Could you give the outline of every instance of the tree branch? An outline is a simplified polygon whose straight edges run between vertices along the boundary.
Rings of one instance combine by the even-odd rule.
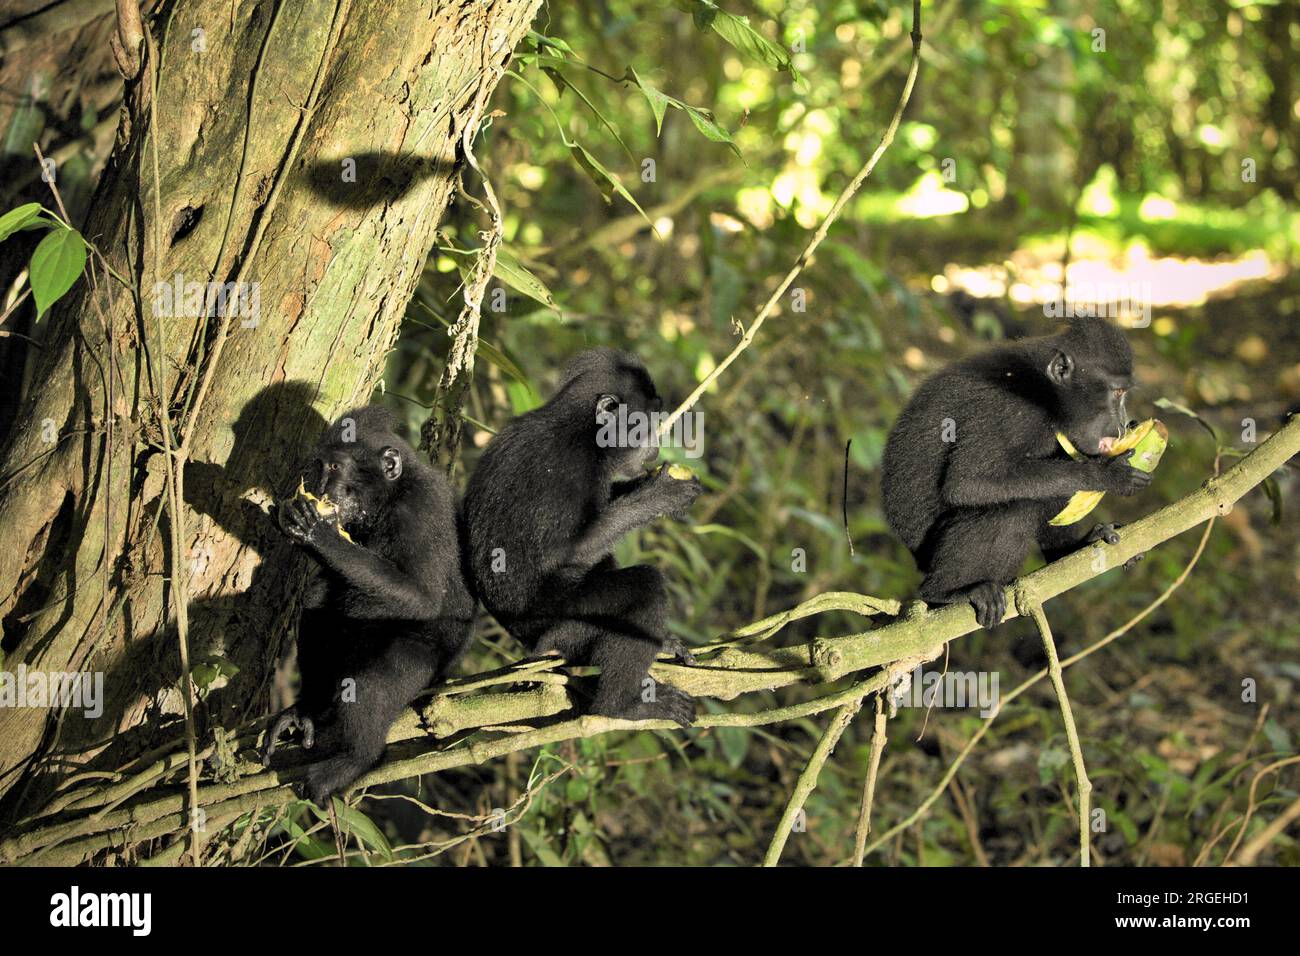
[[[855,846],[852,866],[861,867],[865,859],[866,840],[870,833],[870,823],[877,777],[884,748],[887,742],[887,726],[888,714],[884,695],[877,695],[876,708],[870,752],[868,770],[863,789],[858,822],[855,835]]]
[[[1087,774],[1077,730],[1068,696],[1064,684],[1062,670],[1051,629],[1041,604],[1031,604],[1017,608],[1021,614],[1027,614],[1034,620],[1048,658],[1050,675],[1058,701],[1076,776],[1079,804],[1078,813],[1080,829],[1080,866],[1090,867],[1089,811],[1092,786]]]
[[[732,699],[749,692],[803,684],[823,684],[906,659],[929,660],[940,655],[946,642],[978,629],[972,608],[965,604],[929,609],[916,601],[900,619],[876,629],[779,648],[746,646],[743,641],[756,635],[763,640],[790,621],[835,608],[873,614],[888,602],[863,596],[832,592],[746,627],[718,643],[698,650],[693,667],[660,661],[651,668],[655,678],[698,696]],[[358,782],[363,787],[484,762],[534,747],[621,730],[675,730],[672,721],[633,722],[589,715],[550,723],[547,719],[571,706],[561,677],[532,662],[451,682],[423,709],[421,718],[400,721],[390,739],[409,739],[415,735],[453,739],[411,752],[410,742]],[[1229,513],[1235,502],[1300,452],[1300,415],[1295,417],[1226,472],[1181,499],[1124,528],[1119,544],[1102,544],[1064,558],[1023,577],[1010,588],[1008,606],[1014,608],[1018,590],[1023,602],[1040,604],[1212,518]],[[71,864],[107,847],[153,839],[183,830],[187,823],[184,794],[145,792],[116,808],[90,811],[89,816],[40,824],[0,843],[0,863]],[[209,831],[253,810],[294,799],[292,773],[265,770],[250,756],[234,768],[246,775],[230,783],[209,783],[199,789]],[[880,671],[864,681],[809,701],[760,712],[704,715],[696,727],[755,726],[828,711],[880,690],[888,684],[889,671]],[[480,691],[513,678],[535,686],[522,691]],[[490,729],[500,734],[490,739],[475,739]],[[80,808],[94,803],[79,799]]]
[[[795,822],[807,798],[815,788],[822,768],[850,723],[860,710],[864,699],[871,689],[863,690],[873,681],[864,681],[857,686],[862,693],[842,705],[836,712],[798,779],[783,813],[763,861],[765,867],[776,866]],[[886,690],[896,682],[899,677],[910,672],[919,663],[914,660],[896,662],[886,670],[887,678]]]

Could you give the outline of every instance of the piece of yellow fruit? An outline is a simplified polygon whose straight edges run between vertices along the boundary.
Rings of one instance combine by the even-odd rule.
[[[673,478],[679,480],[687,480],[694,477],[692,470],[688,467],[680,464],[670,464],[668,467],[668,474]]]
[[[306,490],[304,480],[300,478],[300,484],[295,496],[308,500],[313,504],[318,515],[325,519],[336,518],[338,511],[338,505],[329,498],[328,494],[318,497]],[[340,524],[337,529],[342,537],[350,542],[353,540],[350,535]]]
[[[1129,430],[1114,444],[1107,454],[1114,457],[1130,452],[1129,464],[1136,469],[1148,473],[1154,472],[1168,444],[1168,430],[1160,420],[1149,419]],[[1050,520],[1049,524],[1055,526],[1067,526],[1078,522],[1095,509],[1105,494],[1100,491],[1081,491],[1075,493],[1062,511]],[[1057,439],[1061,446],[1072,459],[1079,460],[1084,457],[1073,445],[1064,434],[1057,432]]]

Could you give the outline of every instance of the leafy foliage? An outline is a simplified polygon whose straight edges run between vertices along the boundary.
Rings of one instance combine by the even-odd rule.
[[[928,6],[920,95],[873,178],[825,243],[758,340],[703,399],[705,457],[688,462],[707,486],[694,524],[652,527],[620,549],[620,561],[653,561],[670,576],[676,633],[695,643],[832,587],[906,598],[917,573],[881,518],[875,475],[889,425],[921,375],[995,337],[1043,328],[1042,307],[1013,298],[1010,287],[1059,265],[1068,230],[1074,262],[1268,258],[1272,278],[1196,302],[1156,305],[1150,329],[1134,336],[1146,392],[1173,431],[1178,467],[1164,467],[1148,501],[1112,503],[1107,519],[1128,520],[1196,487],[1220,457],[1240,453],[1243,409],[1261,428],[1299,393],[1300,337],[1266,316],[1296,310],[1296,283],[1284,266],[1300,240],[1294,134],[1268,92],[1285,65],[1262,36],[1273,8],[1186,0],[1162,8],[1128,0],[1093,14],[1059,14],[1040,4],[988,0]],[[625,2],[557,9],[525,46],[495,105],[506,113],[481,146],[505,210],[507,246],[537,285],[498,276],[510,293],[503,312],[486,308],[471,415],[492,426],[536,403],[569,353],[599,343],[637,349],[668,396],[680,397],[712,369],[880,135],[907,66],[909,12],[904,4],[821,2],[735,4],[681,0],[672,8]],[[1129,637],[1066,674],[1105,822],[1095,852],[1108,863],[1190,863],[1246,806],[1243,783],[1295,740],[1300,725],[1274,708],[1247,742],[1262,701],[1289,698],[1296,636],[1278,600],[1290,588],[1284,540],[1267,531],[1275,509],[1263,494],[1238,507],[1241,525],[1215,531],[1194,581]],[[765,728],[601,737],[547,750],[572,769],[566,783],[536,795],[513,843],[521,861],[545,865],[616,863],[752,864],[760,855],[824,719]],[[1066,799],[1074,780],[1050,689],[1041,687],[1009,707],[927,818],[871,860],[878,863],[1064,862],[1076,838]],[[895,716],[877,795],[877,829],[911,814],[980,720],[963,711],[910,709]],[[1135,614],[1185,566],[1193,542],[1178,541],[1150,555],[1132,574],[1095,581],[1048,608],[1066,655]],[[871,722],[849,729],[806,806],[808,826],[786,849],[789,862],[840,863],[851,848]],[[999,674],[1004,692],[1040,666],[1034,637],[1017,624],[954,645],[948,667]],[[431,401],[426,355],[443,347],[422,325],[412,327],[389,366],[389,391]],[[513,772],[442,773],[432,785],[444,805],[478,798],[486,809],[518,793]],[[454,314],[459,253],[444,248],[424,277],[413,316]],[[966,271],[1006,276],[965,319],[949,296]],[[861,621],[834,613],[794,624],[775,639],[788,642],[861,629]],[[706,705],[728,711],[787,703],[812,689]],[[1295,776],[1265,780],[1268,807],[1294,799]],[[482,219],[458,206],[447,235],[473,236]],[[512,645],[492,635],[474,664],[499,664]],[[486,861],[504,862],[511,838],[482,841]],[[1239,673],[1259,681],[1259,702],[1243,703]],[[1296,492],[1290,473],[1273,482],[1279,501]],[[488,434],[477,433],[463,455],[468,469]],[[1048,78],[1062,91],[1054,100],[1035,95]],[[1055,172],[1032,181],[1029,160]],[[1242,178],[1245,160],[1257,161],[1255,181]],[[1232,835],[1208,852],[1217,861]]]
[[[21,230],[48,229],[48,233],[35,248],[29,263],[27,279],[36,304],[37,320],[72,288],[84,269],[87,257],[87,245],[80,233],[66,224],[56,215],[46,210],[38,203],[26,203],[0,215],[0,243]]]

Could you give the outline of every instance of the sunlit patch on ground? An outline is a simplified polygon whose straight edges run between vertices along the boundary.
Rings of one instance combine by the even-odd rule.
[[[1236,258],[1209,260],[1174,257],[1151,258],[1149,249],[1142,243],[1133,243],[1119,256],[1077,258],[1069,264],[1064,291],[1062,287],[1062,266],[1058,250],[1056,258],[1046,259],[1042,251],[1016,250],[1007,262],[973,267],[950,265],[932,280],[932,287],[939,292],[963,290],[978,298],[1007,298],[1020,307],[1043,305],[1065,299],[1078,306],[1091,305],[1100,309],[1114,301],[1117,290],[1139,290],[1152,308],[1186,308],[1203,305],[1209,298],[1234,294],[1244,285],[1262,280],[1277,281],[1286,275],[1285,265],[1271,261],[1264,251],[1256,250]]]

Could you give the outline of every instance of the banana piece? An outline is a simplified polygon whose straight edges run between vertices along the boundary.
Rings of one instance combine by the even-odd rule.
[[[692,470],[688,467],[680,464],[670,464],[667,469],[669,476],[677,480],[688,480],[694,477]]]
[[[1129,465],[1146,473],[1154,472],[1168,444],[1168,430],[1160,420],[1148,419],[1127,432],[1115,443],[1107,454],[1111,458],[1130,452]],[[1062,511],[1048,522],[1053,526],[1067,526],[1080,521],[1098,505],[1104,495],[1102,491],[1081,491],[1075,493]],[[1080,460],[1084,457],[1063,433],[1058,432],[1056,437],[1061,446],[1072,459]]]
[[[318,497],[306,490],[304,480],[300,478],[300,483],[296,493],[296,497],[304,498],[313,504],[318,515],[322,518],[327,519],[336,517],[339,509],[337,504],[331,500],[327,494],[322,497]],[[353,540],[349,533],[339,524],[338,531],[342,537],[350,542]]]

